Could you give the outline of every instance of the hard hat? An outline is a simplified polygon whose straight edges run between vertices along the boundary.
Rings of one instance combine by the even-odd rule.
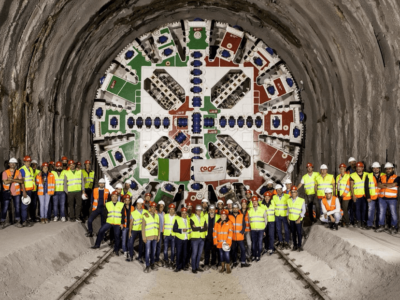
[[[252,198],[252,201],[258,201],[258,197],[256,196],[252,196],[251,200]]]
[[[348,161],[349,163],[354,161],[355,163],[356,159],[354,157],[350,157]]]
[[[26,162],[31,162],[32,160],[30,156],[24,156],[23,161]]]
[[[65,156],[61,157],[61,160],[67,160],[69,159]]]
[[[37,160],[32,160],[32,164],[38,164]]]
[[[288,178],[285,182],[285,184],[292,184],[292,181],[289,179]]]
[[[102,178],[97,182],[100,183],[106,183],[105,179],[103,178]]]
[[[282,189],[283,188],[282,185],[278,184],[275,186],[275,189]]]
[[[245,203],[243,202],[247,203],[247,200],[246,199],[242,199],[241,202],[241,203]]]
[[[309,167],[313,167],[313,164],[311,163],[307,163],[306,167],[308,168]]]
[[[331,188],[326,188],[324,192],[327,193],[332,193],[333,192]]]
[[[43,162],[42,165],[42,167],[48,167],[49,166],[47,162]]]
[[[132,183],[132,181],[131,180],[127,180],[126,179],[125,184],[127,184],[131,185]]]
[[[112,195],[118,195],[118,193],[115,189],[111,194]]]
[[[165,202],[162,200],[157,203],[160,205],[164,205],[165,207]]]
[[[151,193],[147,193],[146,192],[145,197],[147,196],[150,196],[151,198]]]
[[[9,161],[9,163],[18,163],[17,159],[13,158],[12,157]]]
[[[327,165],[323,164],[322,164],[320,168],[322,171],[322,169],[326,169],[327,170],[328,169]]]
[[[381,166],[378,162],[374,162],[372,165],[372,168],[380,168]]]
[[[221,203],[224,204],[224,203],[220,198],[217,202],[217,203]]]
[[[122,198],[125,200],[126,199],[130,199],[130,195],[129,194],[125,194]]]
[[[339,165],[339,168],[343,168],[341,167],[345,168],[348,167],[343,163]]]
[[[274,180],[273,182],[270,178],[270,180],[268,180],[267,184],[274,184]]]
[[[75,164],[78,166],[81,166],[81,163],[79,161]]]
[[[233,207],[237,207],[238,208],[239,207],[238,203],[234,203],[233,206]]]
[[[28,194],[26,197],[22,197],[21,199],[23,204],[25,205],[29,205],[31,203],[31,199]]]
[[[226,204],[232,204],[233,202],[233,201],[229,199],[230,200],[227,200]]]
[[[364,164],[361,162],[357,162],[356,167],[364,167]]]
[[[209,203],[208,199],[204,199],[203,198],[202,203]]]
[[[88,198],[86,194],[82,194],[82,198],[83,200],[87,200]]]
[[[75,164],[74,160],[69,160],[68,163],[68,165]]]
[[[298,190],[296,186],[295,185],[291,187],[291,191],[297,191]]]
[[[250,190],[246,190],[246,194],[252,194],[252,191]]]
[[[224,208],[221,212],[221,216],[222,214],[227,215],[229,214],[229,211],[225,209]]]
[[[187,212],[187,208],[186,207],[182,207],[181,210],[181,212]]]
[[[196,212],[198,210],[202,210],[202,207],[200,205],[196,205]]]
[[[384,167],[385,169],[388,168],[394,168],[394,165],[392,163],[388,162],[387,162]]]
[[[50,161],[49,164],[50,165],[54,165],[55,164],[54,161]]]
[[[230,247],[228,243],[224,242],[223,242],[222,246],[222,250],[226,252],[229,251],[230,251]]]
[[[139,199],[135,202],[140,203],[144,203],[144,200],[141,198],[137,198]]]
[[[150,207],[156,207],[157,204],[155,203],[157,202],[151,201],[150,203]]]
[[[209,206],[210,211],[211,209],[215,209],[216,208],[215,205],[213,205],[213,204]]]
[[[85,160],[84,164],[90,164],[90,161],[89,160]]]
[[[175,209],[176,208],[175,204],[171,203],[168,207],[169,208],[174,208]]]
[[[123,187],[121,183],[118,183],[115,188],[118,189],[122,189]]]
[[[190,207],[188,206],[192,207],[192,203],[190,201],[189,203],[185,205],[188,207]]]
[[[62,167],[62,163],[59,161],[57,161],[55,165],[57,167]]]
[[[265,191],[267,192],[264,192],[263,196],[267,196],[272,197],[272,193],[269,191]]]

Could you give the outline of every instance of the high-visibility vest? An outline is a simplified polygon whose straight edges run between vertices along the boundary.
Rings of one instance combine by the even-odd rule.
[[[253,206],[252,201],[250,201],[247,206],[248,209],[253,208]],[[260,201],[262,200],[258,201],[258,206],[260,207],[262,205],[262,201]]]
[[[83,170],[83,174],[85,182],[85,189],[92,189],[93,187],[95,172],[90,170],[89,175],[85,169]]]
[[[205,217],[203,218],[208,219],[208,212],[206,212],[202,211],[201,213],[201,217]]]
[[[60,172],[60,175],[58,175],[57,171],[54,171],[50,172],[54,175],[55,181],[55,192],[63,192],[64,190],[65,170],[64,172],[64,170]]]
[[[35,185],[35,182],[33,174],[34,174],[32,169],[30,166],[29,169],[24,165],[18,170],[24,170],[25,174],[24,181],[25,190],[28,191],[33,190]]]
[[[97,208],[99,204],[99,188],[95,188],[93,191],[93,199],[94,199],[92,207],[92,211],[95,211]],[[103,206],[105,202],[106,203],[107,200],[109,195],[109,191],[108,189],[104,189],[103,202],[104,200]]]
[[[322,200],[322,203],[328,212],[336,209],[336,199],[338,199],[334,196],[332,196],[331,200],[331,204],[329,205],[327,200],[325,196]],[[341,211],[341,215],[343,215],[343,211],[341,208],[340,213]]]
[[[338,194],[344,200],[351,200],[350,178],[350,174],[347,174],[347,173],[343,176],[340,174],[338,175],[336,179]]]
[[[248,212],[248,211],[247,209],[244,215],[245,215],[245,223],[246,225],[245,232],[249,232],[251,231],[249,219]],[[242,210],[241,213],[243,214]]]
[[[287,215],[287,202],[290,197],[286,194],[282,194],[282,196],[280,199],[278,195],[274,195],[272,199],[273,204],[275,205],[275,216],[284,217],[288,216]]]
[[[33,176],[36,180],[37,175],[40,173],[40,170],[36,169],[37,170],[33,171]],[[35,179],[35,183],[33,191],[37,191],[37,184]]]
[[[306,195],[314,195],[315,193],[315,181],[319,174],[318,172],[313,172],[310,178],[307,172],[307,174],[303,175],[302,179],[303,179],[304,184],[304,188]]]
[[[220,218],[220,215],[214,214],[214,220],[215,218],[214,225],[215,225],[216,221],[217,223]],[[207,226],[209,226],[209,218],[207,215],[207,218],[205,218]],[[206,232],[206,237],[208,233],[209,232]]]
[[[325,189],[330,188],[333,190],[333,186],[332,181],[334,181],[334,176],[330,174],[325,174],[327,175],[323,178],[320,174],[318,177],[316,177],[315,181],[317,185],[317,194],[318,198],[322,198],[325,197]]]
[[[50,172],[48,172],[47,179],[47,194],[50,195],[54,195],[55,189],[55,179],[54,175]],[[38,187],[37,195],[44,195],[44,190],[43,177],[38,175],[37,177],[36,175],[36,183]]]
[[[305,202],[305,200],[303,198],[297,197],[294,203],[293,202],[293,198],[288,199],[287,203],[289,212],[289,220],[292,221],[297,221],[301,214],[303,205]],[[303,220],[303,218],[300,219]]]
[[[65,175],[67,178],[67,182],[68,192],[73,192],[82,191],[82,172],[81,170],[77,171],[75,169],[74,173],[75,172],[74,174],[73,171],[69,170],[70,171],[65,171]]]
[[[124,207],[123,211],[124,221],[123,227],[126,228],[129,226],[130,218],[130,217],[132,213],[135,209],[134,206],[131,206],[129,215],[127,217],[125,214],[125,207]],[[123,205],[125,206],[125,204]]]
[[[133,220],[132,231],[141,231],[142,227],[143,214],[147,212],[148,214],[148,211],[147,210],[143,208],[141,214],[136,208],[131,214]],[[120,203],[122,203],[121,201]]]
[[[368,175],[369,183],[369,190],[370,198],[371,200],[375,200],[378,198],[380,191],[379,187],[378,189],[378,184],[376,179],[373,173],[369,173]],[[386,174],[382,173],[379,175],[382,176]]]
[[[16,195],[20,195],[20,185],[21,184],[17,183],[4,184],[4,181],[3,184],[3,189],[5,190],[9,190],[12,184],[14,184],[15,189],[15,193]],[[18,178],[19,172],[19,170],[15,170],[12,178],[14,179]],[[7,177],[11,177],[12,175],[10,169],[7,169],[6,171]]]
[[[108,212],[106,223],[108,223],[114,225],[121,225],[122,215],[122,211],[124,204],[120,202],[117,202],[114,206],[114,203],[110,201],[106,203],[106,207]]]
[[[266,214],[267,212],[268,222],[275,222],[275,210],[276,208],[274,203],[271,198],[269,207],[265,206]]]
[[[353,173],[349,176],[354,180],[353,187],[353,192],[356,197],[357,198],[361,198],[365,196],[365,182],[366,178],[368,175],[369,174],[365,172],[364,171],[361,179],[357,173]]]
[[[243,229],[243,219],[244,217],[242,213],[240,211],[237,216],[231,215],[228,216],[229,220],[232,222],[233,228],[233,241],[240,241],[244,240],[244,234],[240,233]]]
[[[133,195],[128,189],[128,192],[126,194],[130,195],[131,199]],[[122,188],[121,195],[122,196],[126,195],[125,194],[124,190]]]
[[[218,248],[222,248],[222,244],[225,242],[230,246],[232,245],[233,233],[233,225],[231,221],[229,220],[222,225],[222,220],[218,220],[220,221],[216,222],[213,231],[213,242],[217,247]]]
[[[265,222],[264,215],[265,211],[263,208],[259,207],[258,208],[255,212],[254,208],[251,208],[248,212],[249,219],[251,230],[264,230],[265,228]]]
[[[185,224],[182,217],[176,216],[176,221],[178,224],[178,229],[187,229],[186,235],[187,233],[187,239],[190,240],[191,238],[191,234],[192,232],[190,224],[190,218],[188,217],[186,217],[186,226]],[[176,237],[182,240],[185,240],[185,233],[183,232],[181,233],[175,233],[175,237]]]
[[[145,226],[145,235],[146,237],[151,236],[158,236],[159,232],[159,227],[160,223],[159,220],[159,216],[156,212],[153,217],[150,212],[146,214],[148,215],[148,217],[144,216],[143,217],[146,223]]]
[[[200,217],[200,222],[194,213],[190,219],[194,222],[195,227],[205,227],[205,224],[206,222],[204,217]],[[192,238],[205,238],[207,232],[192,231],[194,230],[192,228],[191,237]]]
[[[164,215],[164,228],[163,233],[164,237],[166,236],[170,236],[174,237],[175,235],[175,233],[173,231],[173,226],[175,221],[177,217],[177,215],[176,214],[172,216],[169,213]]]
[[[380,197],[383,198],[389,198],[396,199],[397,197],[398,189],[397,185],[396,187],[388,188],[384,188],[380,189]],[[398,176],[394,174],[387,179],[387,175],[385,174],[386,175],[381,176],[381,183],[385,184],[386,183],[393,183],[397,177]]]

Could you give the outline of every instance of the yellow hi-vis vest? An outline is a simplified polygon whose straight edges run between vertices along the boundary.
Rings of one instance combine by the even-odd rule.
[[[377,186],[378,183],[377,182],[375,177],[373,173],[369,173],[368,175],[369,181],[369,189],[370,199],[375,200],[378,198],[380,191],[380,190]],[[386,175],[384,173],[380,173],[380,176]]]
[[[90,171],[89,175],[86,170],[83,170],[82,169],[85,182],[85,189],[93,189],[93,186],[95,173],[94,171]]]
[[[320,175],[316,178],[317,190],[317,196],[320,197],[325,197],[325,189],[330,188],[333,190],[333,186],[332,181],[334,181],[334,176],[330,174],[326,174],[325,178],[324,178]]]
[[[77,171],[75,169],[74,174],[72,170],[68,170],[70,171],[65,171],[65,175],[67,178],[67,182],[68,192],[73,192],[82,191],[82,172],[81,170]]]
[[[265,228],[265,224],[264,213],[266,212],[264,208],[258,207],[256,211],[252,207],[248,212],[249,219],[251,230],[264,230]]]
[[[40,172],[40,170],[36,169],[33,173],[34,178],[36,178],[36,177]],[[34,187],[33,191],[37,191],[37,188],[36,181]]]
[[[362,178],[355,172],[356,173],[353,173],[349,176],[354,180],[353,187],[353,192],[356,197],[357,198],[361,198],[365,196],[365,182],[366,178],[368,175],[368,173],[364,172],[363,171]]]
[[[195,213],[190,219],[194,221],[195,227],[205,227],[205,222],[206,224],[205,218],[201,216],[199,221]],[[207,233],[208,232],[204,232],[194,231],[192,230],[191,234],[191,238],[205,238]]]
[[[131,198],[132,200],[132,196],[133,196],[131,192],[128,190],[128,191],[126,194],[122,188],[121,195],[121,196],[125,196],[123,195],[128,194]]]
[[[303,205],[305,202],[305,200],[303,198],[297,197],[294,203],[292,198],[288,199],[287,203],[289,212],[289,220],[292,221],[297,221],[301,214]],[[303,218],[300,219],[303,220]]]
[[[108,212],[106,223],[108,223],[114,225],[121,225],[122,215],[122,211],[124,204],[120,202],[116,202],[115,206],[113,202],[107,202],[106,204],[106,208]]]
[[[61,172],[59,177],[57,171],[52,171],[51,173],[54,175],[55,179],[55,192],[63,192],[64,190],[64,184],[65,172],[64,170],[62,171]]]
[[[34,178],[34,174],[32,169],[30,166],[29,169],[24,165],[19,170],[19,171],[24,170],[25,174],[24,181],[24,186],[26,191],[34,190],[36,186]]]
[[[172,216],[169,213],[164,215],[164,229],[163,233],[164,237],[166,236],[170,236],[174,237],[175,235],[175,233],[173,231],[173,226],[175,221],[177,217],[177,215],[176,214]]]
[[[187,222],[186,226],[185,224],[182,217],[178,217],[177,215],[176,220],[178,224],[178,229],[185,229],[189,230],[186,232],[187,234],[187,239],[190,240],[191,238],[191,233],[192,231],[190,225],[190,218],[188,217],[186,217]],[[175,237],[176,237],[182,240],[185,240],[185,233],[179,233],[175,233]]]
[[[141,214],[138,209],[134,209],[136,210],[132,212],[131,215],[133,219],[132,231],[140,231],[142,230],[142,226],[143,214],[147,212],[148,214],[148,212],[146,209],[142,208]],[[120,203],[122,203],[121,201]]]
[[[271,198],[270,203],[269,207],[268,207],[264,205],[264,207],[267,213],[268,221],[269,222],[275,222],[275,205],[273,201],[272,200]]]
[[[156,212],[153,217],[150,212],[149,212],[147,213],[148,217],[144,216],[142,217],[144,218],[146,223],[145,226],[145,235],[146,237],[151,236],[158,236],[159,232],[159,224],[160,226],[159,220],[159,216]]]
[[[272,201],[275,206],[275,216],[284,217],[288,216],[287,215],[287,202],[290,197],[288,194],[282,194],[282,196],[280,199],[278,195],[274,195],[272,199]]]
[[[337,176],[336,181],[338,193],[338,196],[342,197],[344,201],[345,200],[350,200],[351,198],[351,189],[349,184],[350,174],[347,174],[347,173],[343,176],[340,174]]]
[[[311,178],[308,174],[303,175],[302,180],[303,178],[304,184],[304,188],[306,195],[314,195],[315,193],[315,181],[319,174],[318,172],[313,172],[311,176]]]
[[[220,215],[216,214],[214,214],[214,220],[215,218],[214,225],[215,225],[216,221],[217,223],[220,218]],[[206,216],[205,220],[208,227],[209,218],[207,214],[207,218]]]

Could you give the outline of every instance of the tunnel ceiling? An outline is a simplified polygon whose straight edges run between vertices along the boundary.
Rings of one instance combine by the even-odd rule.
[[[399,111],[399,37],[400,32],[399,3],[395,1],[343,1],[331,0],[309,1],[304,0],[248,1],[103,1],[96,0],[75,1],[4,1],[0,9],[0,37],[1,45],[0,77],[1,113],[0,128],[2,135],[0,158],[5,160],[11,155],[21,156],[28,153],[41,161],[57,159],[62,155],[77,159],[95,158],[91,145],[90,116],[99,80],[118,53],[135,38],[168,22],[199,17],[218,20],[234,25],[239,25],[246,31],[260,38],[277,51],[282,59],[289,67],[301,88],[306,118],[306,135],[301,168],[309,159],[317,165],[323,162],[332,167],[351,155],[368,162],[375,160],[384,161],[387,148],[389,160],[395,161],[395,149],[399,144],[397,115]]]

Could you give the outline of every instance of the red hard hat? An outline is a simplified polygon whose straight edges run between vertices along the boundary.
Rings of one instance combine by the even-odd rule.
[[[57,161],[55,165],[57,167],[62,167],[62,163],[59,161]]]
[[[229,211],[225,209],[224,208],[221,212],[221,216],[222,214],[229,215]]]
[[[252,191],[250,190],[246,190],[246,194],[252,194]]]
[[[297,191],[298,190],[296,186],[292,186],[291,189],[293,191]]]
[[[188,206],[192,207],[192,203],[190,201],[189,203],[185,205],[188,207],[190,207]]]
[[[172,203],[167,207],[170,208],[174,208],[175,210],[176,206]]]
[[[118,193],[115,189],[112,193],[112,195],[118,195]]]
[[[241,203],[245,203],[243,202],[247,203],[247,200],[246,199],[242,199],[241,202]]]
[[[150,207],[156,207],[157,204],[155,203],[157,202],[151,201],[150,203]]]
[[[126,198],[130,199],[130,195],[129,194],[125,194],[123,197],[123,199],[128,199]]]
[[[273,194],[269,191],[267,191],[262,195],[272,197]]]
[[[56,163],[54,161],[50,161],[49,164],[50,165],[54,165]]]
[[[30,156],[24,156],[24,157],[23,161],[26,162],[31,162],[32,160]]]
[[[356,167],[364,167],[364,164],[361,162],[357,162]]]
[[[339,168],[343,168],[341,167],[346,168],[347,167],[346,164],[343,163],[339,165]]]
[[[68,163],[68,165],[74,164],[76,163],[72,160],[69,160]]]
[[[146,192],[145,197],[147,196],[150,196],[151,198],[151,193],[147,193]]]
[[[254,196],[250,199],[252,199],[252,201],[258,201],[258,197],[256,196]]]
[[[83,163],[86,164],[90,164],[90,162],[91,161],[87,160]]]
[[[61,160],[67,160],[69,159],[65,156],[61,157]]]
[[[313,167],[313,164],[311,163],[307,163],[306,167],[308,168],[309,167]]]
[[[50,165],[46,162],[43,162],[42,165],[42,167],[47,167]]]
[[[78,161],[76,164],[76,165],[81,166],[81,163]]]
[[[181,212],[187,212],[187,208],[183,207],[181,208]]]

